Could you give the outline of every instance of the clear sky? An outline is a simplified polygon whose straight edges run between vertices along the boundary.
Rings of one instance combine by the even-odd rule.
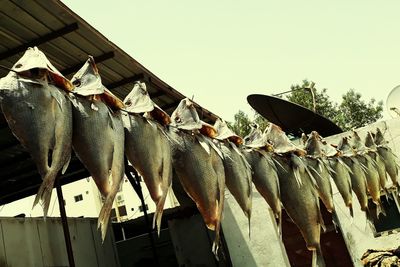
[[[141,0],[81,1],[63,0],[64,3],[113,42],[167,83],[188,97],[194,96],[196,102],[225,119],[230,121],[239,109],[251,114],[251,109],[246,100],[247,95],[254,93],[272,94],[288,90],[292,84],[299,83],[304,79],[314,80],[317,88],[328,88],[328,93],[334,101],[340,101],[342,95],[351,87],[362,94],[364,99],[373,97],[384,102],[391,89],[400,84],[400,1],[345,0],[269,1],[213,0],[193,1],[173,0],[167,1]]]

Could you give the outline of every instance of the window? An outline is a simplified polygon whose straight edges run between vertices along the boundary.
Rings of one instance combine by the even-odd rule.
[[[118,209],[119,216],[126,216],[127,214],[126,207],[125,205],[123,206],[119,206]]]
[[[397,191],[392,191],[388,193],[388,196],[384,195],[381,195],[381,200],[384,211],[386,214],[386,216],[382,214],[377,218],[376,206],[370,198],[369,200],[368,206],[371,219],[373,225],[373,229],[375,233],[375,237],[382,235],[384,233],[391,234],[392,230],[396,230],[395,232],[400,230],[400,200]]]
[[[81,193],[80,195],[74,196],[75,202],[78,202],[83,200],[83,197]]]
[[[139,206],[139,211],[142,212],[144,211],[143,206]],[[146,210],[148,210],[148,206],[146,203],[145,206]]]
[[[116,211],[114,207],[111,211],[110,215],[111,219],[115,219],[116,217]]]

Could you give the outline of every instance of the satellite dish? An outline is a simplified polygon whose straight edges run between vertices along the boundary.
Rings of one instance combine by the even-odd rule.
[[[277,97],[267,95],[255,94],[247,96],[248,103],[261,115],[269,121],[279,126],[287,133],[300,138],[302,132],[307,133],[307,134],[314,130],[325,137],[343,132],[341,128],[328,119],[304,107]]]
[[[396,118],[400,117],[400,85],[396,86],[396,88],[395,86],[389,94],[386,101],[386,105],[388,112],[392,118]]]

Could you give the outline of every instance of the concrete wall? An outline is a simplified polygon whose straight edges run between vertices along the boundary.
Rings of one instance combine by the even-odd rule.
[[[267,203],[253,186],[253,197],[250,236],[249,235],[249,225],[248,220],[232,195],[226,189],[226,193],[224,212],[224,218],[222,222],[222,226],[233,266],[244,266],[248,267],[259,266],[290,266],[283,243],[279,238],[277,232],[277,227],[272,212]]]
[[[384,236],[374,237],[374,233],[371,227],[367,222],[365,214],[361,210],[357,199],[353,193],[353,197],[354,219],[352,219],[347,208],[345,206],[341,197],[333,183],[332,183],[334,191],[334,199],[338,218],[348,250],[355,266],[361,266],[360,258],[367,249],[377,249],[394,248],[400,245],[400,234],[396,233]],[[390,142],[389,145],[400,159],[400,119],[394,119],[392,120],[384,121],[375,123],[356,130],[364,141],[364,139],[367,131],[375,131],[377,126],[385,133],[386,140]],[[333,144],[337,144],[343,135],[350,135],[351,133],[347,132],[342,134],[337,135],[326,138],[329,143]]]
[[[47,218],[45,222],[42,218],[0,218],[0,266],[16,267],[21,266],[27,267],[32,266],[69,266],[61,221],[59,218]],[[76,266],[88,267],[93,266],[113,267],[119,265],[113,234],[109,226],[107,236],[102,245],[100,234],[97,230],[97,219],[86,219],[68,219],[72,246]]]

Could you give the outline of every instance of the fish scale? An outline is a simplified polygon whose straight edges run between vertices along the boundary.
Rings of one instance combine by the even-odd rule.
[[[18,70],[11,72],[5,77],[0,80],[0,103],[2,111],[12,132],[28,151],[36,165],[39,173],[43,180],[33,204],[34,207],[39,201],[42,201],[44,216],[47,216],[51,195],[55,180],[60,171],[64,173],[70,161],[71,153],[72,117],[71,105],[63,88],[59,88],[47,82],[51,75],[59,75],[59,80],[66,80],[48,61],[44,54],[35,47],[27,50],[21,59],[17,62],[13,68],[20,67],[23,72],[23,76],[18,75]],[[40,67],[40,71],[31,71],[31,68],[36,69]],[[51,153],[51,162],[49,162],[49,153]]]
[[[250,224],[251,213],[252,205],[252,194],[251,173],[251,169],[249,164],[237,150],[233,148],[234,144],[228,141],[224,141],[226,142],[221,142],[219,147],[224,157],[223,161],[225,173],[225,179],[226,185],[229,190],[232,194],[238,203],[248,219]]]
[[[102,241],[104,240],[106,233],[113,202],[119,189],[124,176],[124,131],[121,113],[119,110],[114,110],[104,102],[103,96],[107,89],[102,85],[100,76],[92,56],[87,61],[77,73],[73,77],[71,81],[76,85],[74,92],[75,93],[71,100],[73,108],[73,122],[74,128],[72,140],[74,150],[77,156],[89,172],[96,184],[100,192],[105,199],[98,218],[98,226],[101,230]]]
[[[153,111],[155,106],[152,102],[148,94],[144,83],[136,83],[131,91],[124,100],[128,113],[123,116],[123,121],[125,129],[125,152],[129,161],[142,177],[149,191],[151,197],[156,205],[156,209],[153,220],[153,227],[157,226],[158,234],[160,233],[161,221],[164,206],[172,181],[172,159],[171,148],[168,137],[165,132],[166,128],[151,118],[147,118],[136,112],[149,112]]]
[[[183,188],[196,204],[200,212],[207,227],[212,230],[215,230],[216,235],[213,246],[213,253],[217,255],[219,244],[220,235],[219,234],[224,202],[225,176],[224,168],[222,159],[216,149],[217,149],[210,139],[200,134],[198,130],[202,124],[199,119],[193,104],[188,98],[182,100],[171,116],[172,122],[170,129],[168,133],[171,141],[173,166],[176,173]],[[181,127],[186,130],[180,130]],[[208,145],[208,148],[203,147]]]

